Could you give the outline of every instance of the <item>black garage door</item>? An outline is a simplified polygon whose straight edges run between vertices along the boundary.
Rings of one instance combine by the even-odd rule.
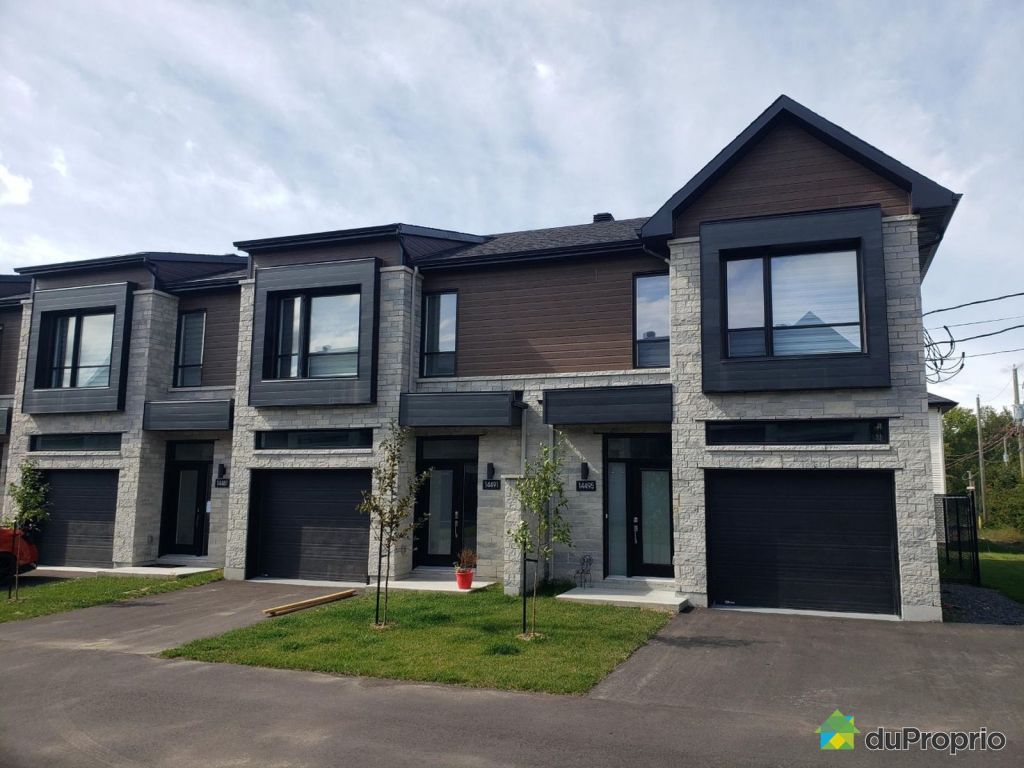
[[[39,560],[41,565],[55,565],[105,567],[111,567],[118,480],[118,471],[51,470],[44,473],[48,488],[49,516],[39,543]]]
[[[334,580],[366,580],[369,542],[369,517],[357,510],[362,491],[370,488],[371,470],[307,470],[277,471],[254,471],[253,480],[248,576]]]
[[[754,471],[708,470],[707,475],[707,529],[709,598],[713,604],[894,614],[899,612],[893,474],[885,471]]]

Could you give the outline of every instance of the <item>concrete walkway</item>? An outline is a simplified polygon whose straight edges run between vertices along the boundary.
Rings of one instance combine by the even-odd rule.
[[[663,766],[981,765],[1020,766],[1024,741],[1024,631],[1015,628],[908,624],[696,611],[676,617],[665,631],[586,697],[560,697],[414,684],[162,659],[144,654],[258,620],[260,608],[316,593],[278,585],[229,582],[46,618],[0,625],[0,647],[4,652],[3,695],[0,699],[0,763],[6,768],[93,766],[108,768],[208,766],[379,766],[503,768],[507,766]],[[813,730],[836,706],[855,716],[861,730],[883,724],[933,728],[984,727],[1004,729],[1010,741],[1002,752],[948,758],[925,752],[872,754],[859,743],[853,755],[820,753]]]

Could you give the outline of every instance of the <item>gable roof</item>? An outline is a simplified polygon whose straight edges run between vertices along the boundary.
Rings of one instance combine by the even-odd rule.
[[[812,111],[785,95],[782,95],[666,202],[642,227],[643,239],[667,239],[673,235],[673,217],[677,211],[692,202],[740,160],[747,151],[782,119],[791,118],[818,139],[910,192],[912,211],[921,215],[919,227],[919,244],[922,274],[926,270],[961,196],[917,172]]]

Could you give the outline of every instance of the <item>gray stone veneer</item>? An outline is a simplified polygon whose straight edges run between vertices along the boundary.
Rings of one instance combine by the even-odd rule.
[[[184,395],[170,389],[177,324],[177,298],[154,289],[134,291],[129,363],[124,412],[28,415],[21,412],[23,388],[20,383],[14,397],[11,432],[8,449],[9,479],[14,479],[20,461],[30,457],[43,469],[117,470],[119,474],[114,534],[113,559],[115,565],[129,565],[155,559],[158,555],[167,441],[172,440],[215,440],[215,464],[230,464],[230,437],[224,433],[165,433],[142,431],[143,408],[146,400],[163,400]],[[30,435],[42,433],[79,433],[84,432],[118,432],[122,434],[121,451],[67,452],[28,452]],[[226,519],[226,493],[219,488],[212,491],[208,563],[220,564],[223,560]],[[28,322],[22,324],[17,382],[24,382],[29,332]],[[198,398],[216,395],[198,387],[187,396]],[[31,301],[25,301],[25,316],[31,316]],[[5,504],[9,504],[5,489]]]
[[[381,269],[377,401],[375,405],[326,407],[250,407],[247,378],[241,375],[233,391],[236,403],[234,433],[145,433],[141,426],[144,400],[221,397],[232,394],[223,388],[169,389],[176,322],[176,299],[154,290],[135,292],[127,403],[125,413],[27,416],[21,413],[20,386],[13,403],[14,413],[6,460],[12,469],[27,455],[28,435],[38,432],[123,431],[122,451],[84,454],[31,454],[45,468],[118,469],[120,474],[114,560],[134,564],[157,555],[158,534],[164,453],[167,439],[215,439],[215,463],[229,466],[230,489],[213,489],[209,560],[225,564],[228,578],[244,578],[251,473],[265,468],[372,468],[377,444],[397,412],[401,391],[437,392],[523,390],[523,428],[420,429],[417,435],[478,434],[480,479],[491,461],[503,483],[501,491],[478,491],[478,546],[480,578],[501,580],[510,593],[520,589],[519,560],[508,545],[506,530],[520,518],[514,499],[514,481],[521,472],[523,456],[534,457],[539,446],[555,438],[553,429],[541,421],[544,389],[672,383],[675,392],[673,425],[595,425],[562,429],[568,449],[564,474],[574,548],[557,547],[548,575],[570,580],[582,554],[594,556],[594,580],[603,578],[603,477],[602,435],[615,432],[663,432],[670,429],[673,440],[674,569],[677,589],[699,605],[707,600],[704,481],[705,468],[862,468],[895,470],[902,615],[906,619],[937,620],[940,616],[934,510],[931,483],[915,216],[899,216],[883,220],[892,385],[891,389],[708,395],[701,393],[699,240],[690,238],[671,241],[671,365],[669,369],[429,379],[415,379],[419,342],[420,283],[405,266]],[[713,419],[841,417],[847,416],[890,418],[890,445],[861,447],[819,446],[727,448],[705,446],[704,421]],[[255,451],[253,433],[258,430],[373,427],[376,445],[369,450]],[[253,286],[251,281],[242,284],[237,370],[250,370]],[[412,568],[412,548],[407,542],[394,553],[392,576],[400,578]],[[574,489],[581,461],[587,461],[598,491],[579,493]],[[23,381],[28,328],[23,326],[18,381]],[[370,578],[376,574],[376,541],[372,539],[367,555]],[[405,477],[413,471],[414,444],[408,445]]]
[[[376,449],[390,422],[398,418],[399,395],[408,385],[410,359],[407,339],[415,341],[417,308],[410,314],[410,298],[418,308],[419,288],[410,269],[403,267],[381,268],[380,283],[380,321],[377,354],[378,366],[377,405],[324,407],[253,407],[249,405],[248,379],[243,375],[239,376],[235,392],[234,438],[232,452],[233,468],[226,541],[225,576],[238,580],[245,576],[249,496],[252,472],[263,469],[339,469],[372,468]],[[255,450],[253,431],[280,429],[366,428],[374,429],[374,448],[369,450]],[[251,280],[242,283],[237,371],[250,371],[254,285]],[[404,544],[392,556],[392,576],[401,578],[412,568],[412,546]],[[368,571],[372,579],[377,573],[377,539],[372,533],[368,555]],[[407,478],[414,465],[414,444],[407,447],[403,478]]]
[[[703,395],[701,385],[699,279],[699,242],[696,237],[671,241],[671,356],[675,403],[673,472],[675,535],[675,566],[677,586],[697,604],[707,603],[704,468],[846,468],[895,470],[899,571],[903,619],[941,620],[929,449],[919,271],[915,216],[899,216],[883,220],[892,385],[891,389],[722,395]],[[885,417],[890,419],[890,445],[865,448],[810,447],[734,449],[706,448],[703,421],[710,419],[844,417]]]

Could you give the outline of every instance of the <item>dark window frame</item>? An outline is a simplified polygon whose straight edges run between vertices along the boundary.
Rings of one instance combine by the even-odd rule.
[[[888,418],[838,419],[718,420],[705,422],[705,443],[709,446],[754,446],[763,445],[772,446],[827,445],[888,445],[890,441],[890,426]],[[848,425],[852,430],[861,427],[867,429],[869,434],[879,431],[879,439],[858,440],[854,439],[800,439],[799,437],[787,439],[783,436],[769,437],[770,429],[783,430],[788,426],[798,430],[813,426],[837,429]],[[750,430],[763,430],[763,437],[747,439],[721,434],[719,427],[722,432],[735,428]]]
[[[362,303],[364,299],[360,286],[343,285],[319,288],[273,291],[267,295],[267,316],[264,348],[263,381],[296,381],[351,380],[359,379],[361,374],[362,318]],[[312,300],[316,298],[357,295],[360,305],[356,315],[357,325],[357,347],[353,353],[311,353],[309,349]],[[285,355],[280,352],[280,331],[281,309],[283,302],[297,299],[302,301],[300,316],[299,341],[299,352]],[[354,373],[325,376],[309,376],[310,357],[329,355],[345,354],[354,356],[356,368]],[[298,376],[279,376],[279,365],[282,357],[298,356]]]
[[[422,295],[421,306],[420,349],[420,377],[425,378],[445,378],[458,376],[458,332],[460,324],[459,315],[460,308],[459,293],[457,289],[426,292]],[[427,312],[427,304],[430,297],[438,297],[447,295],[455,295],[455,349],[451,351],[428,352],[426,346],[428,317]],[[451,356],[452,360],[451,373],[431,374],[427,372],[427,366],[428,356]]]
[[[671,353],[670,349],[671,339],[671,313],[669,319],[669,335],[663,339],[650,340],[644,341],[637,338],[638,327],[637,322],[638,295],[637,288],[638,280],[651,277],[669,277],[671,273],[667,270],[634,273],[632,277],[632,360],[634,369],[658,369],[671,367]],[[639,362],[639,348],[642,343],[653,343],[665,343],[669,351],[669,358],[665,365],[651,366],[641,366]],[[669,300],[671,300],[671,286],[669,282]]]
[[[754,361],[761,360],[783,360],[865,356],[869,354],[867,346],[865,298],[862,253],[858,241],[835,241],[798,247],[776,246],[722,252],[720,267],[720,283],[722,287],[721,316],[721,353],[723,361],[740,360]],[[859,326],[860,349],[848,352],[830,352],[793,355],[774,355],[774,337],[776,331],[797,326],[779,326],[774,323],[772,299],[772,275],[771,264],[773,259],[805,255],[811,256],[852,251],[855,255],[857,278],[858,322],[830,323],[798,326],[802,328],[837,327]],[[762,267],[763,315],[763,326],[731,328],[728,323],[729,291],[727,272],[729,262],[761,260]],[[763,331],[765,355],[729,355],[729,334],[735,331]]]
[[[341,428],[339,429],[315,429],[269,430],[255,431],[254,436],[254,449],[259,451],[268,450],[362,450],[373,449],[373,428]],[[291,444],[298,441],[293,439],[318,435],[324,436],[341,434],[367,438],[356,445],[343,445],[339,446],[319,445],[306,446]],[[268,437],[283,437],[285,445],[267,445]]]
[[[98,306],[70,310],[44,311],[40,317],[40,352],[37,356],[34,389],[51,391],[82,390],[99,390],[110,389],[114,370],[114,353],[116,349],[115,335],[116,331],[116,307]],[[106,366],[84,366],[88,370],[107,368],[107,383],[102,386],[80,386],[78,382],[81,369],[80,361],[83,320],[87,317],[107,316],[111,318],[111,333],[109,361]],[[71,355],[70,364],[59,368],[55,367],[54,355],[57,350],[58,342],[57,337],[61,322],[73,318],[75,322],[74,333],[71,343]],[[60,381],[66,368],[71,370],[70,383],[66,386],[56,382],[55,375],[57,371],[61,372]],[[67,343],[67,334],[63,333],[61,343],[66,351]]]
[[[95,452],[99,451],[114,452],[120,452],[122,445],[122,433],[45,433],[29,435],[29,452]],[[83,444],[81,447],[56,447],[41,445],[47,438],[62,439],[81,439]],[[112,447],[94,446],[84,445],[91,438],[100,440],[109,438]],[[116,440],[116,446],[112,445]]]
[[[180,311],[178,315],[173,376],[173,388],[202,386],[202,376],[205,359],[205,339],[207,328],[207,310],[205,308]],[[182,361],[185,320],[186,316],[199,314],[203,316],[203,330],[201,342],[201,347],[198,364],[183,364]],[[182,374],[185,369],[199,368],[199,384],[188,384],[182,383]]]
[[[871,205],[805,213],[705,222],[700,225],[700,345],[702,392],[709,393],[883,388],[891,386],[891,379],[888,331],[889,325],[885,249],[880,205]],[[727,358],[723,352],[722,306],[725,296],[721,278],[721,257],[728,253],[773,246],[792,251],[800,247],[823,251],[848,242],[856,242],[861,257],[864,337],[866,341],[862,354],[798,355],[767,358]]]

